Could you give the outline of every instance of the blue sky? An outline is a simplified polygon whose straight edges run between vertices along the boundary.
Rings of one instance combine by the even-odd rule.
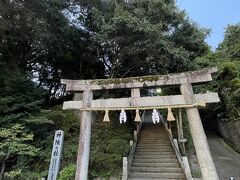
[[[208,37],[206,41],[211,45],[214,50],[223,39],[224,33],[224,28],[229,24],[235,24],[239,22],[240,22],[240,0],[177,0],[177,3],[180,8],[185,10],[190,18],[191,19],[202,27],[209,28],[211,29],[211,33],[209,37]]]

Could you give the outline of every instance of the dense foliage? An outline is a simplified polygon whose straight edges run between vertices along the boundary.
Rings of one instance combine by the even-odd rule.
[[[200,56],[208,50],[208,47],[204,41],[208,31],[204,29],[201,29],[196,25],[189,21],[184,12],[179,10],[175,5],[175,1],[171,0],[162,1],[162,0],[153,1],[145,0],[147,1],[135,0],[128,3],[112,1],[113,2],[106,1],[101,7],[93,8],[91,14],[93,21],[93,28],[98,30],[93,37],[96,42],[101,44],[99,51],[101,59],[107,67],[107,76],[114,77],[133,76],[151,74],[183,71],[191,68],[192,63],[191,62],[195,57]]]
[[[211,90],[217,91],[221,97],[221,103],[215,106],[215,110],[213,114],[218,120],[227,121],[240,121],[240,47],[240,23],[235,25],[229,25],[226,29],[224,39],[215,52],[209,52],[206,56],[199,58],[195,60],[197,68],[200,68],[208,66],[218,66],[220,72],[216,76],[214,81],[207,88]],[[201,91],[204,91],[206,89],[201,87]]]

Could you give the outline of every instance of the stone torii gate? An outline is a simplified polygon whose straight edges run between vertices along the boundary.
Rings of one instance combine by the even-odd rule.
[[[77,161],[77,167],[75,180],[87,180],[89,160],[90,144],[91,131],[92,111],[107,109],[115,110],[126,109],[147,109],[148,107],[165,108],[170,106],[178,108],[179,107],[185,107],[193,140],[202,174],[204,180],[218,180],[218,176],[216,170],[211,154],[200,117],[197,106],[202,103],[212,103],[219,102],[219,98],[217,93],[193,94],[192,84],[207,82],[212,81],[212,73],[217,72],[217,67],[213,68],[208,68],[196,71],[173,74],[152,76],[148,76],[125,78],[91,80],[70,80],[62,79],[61,83],[66,85],[66,91],[68,91],[76,93],[83,92],[82,100],[68,101],[64,102],[63,109],[80,110],[80,131]],[[166,85],[174,85],[180,86],[181,95],[145,97],[140,97],[140,88],[144,88],[149,87],[149,88],[165,86]],[[131,98],[105,99],[99,99],[93,100],[93,90],[106,90],[108,89],[131,89]]]

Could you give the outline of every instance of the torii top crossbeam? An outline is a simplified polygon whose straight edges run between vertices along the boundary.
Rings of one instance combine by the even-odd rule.
[[[125,78],[106,79],[90,80],[62,80],[62,84],[66,84],[66,90],[75,92],[84,91],[101,90],[110,89],[114,89],[131,88],[133,93],[133,89],[138,89],[138,95],[134,97],[114,99],[103,99],[93,100],[89,103],[88,107],[84,106],[84,101],[68,101],[64,102],[63,109],[77,109],[82,110],[87,108],[89,110],[106,110],[104,109],[118,110],[123,108],[128,109],[137,108],[142,109],[152,107],[165,108],[168,106],[176,106],[180,107],[184,106],[191,104],[195,104],[210,103],[219,102],[219,98],[217,93],[209,93],[189,95],[160,96],[148,97],[140,97],[139,88],[144,87],[154,87],[168,85],[179,85],[187,83],[199,83],[211,81],[212,79],[211,73],[218,71],[216,67],[195,71],[173,74],[164,75],[148,76]],[[188,99],[194,99],[194,101],[189,102]]]
[[[91,90],[114,89],[135,88],[150,87],[154,87],[166,85],[179,85],[187,83],[191,84],[211,81],[212,79],[211,73],[217,72],[217,67],[213,67],[211,68],[207,68],[195,71],[191,71],[187,72],[170,74],[166,75],[143,76],[138,77],[122,78],[105,79],[89,80],[74,80],[62,79],[61,82],[62,84],[66,84],[66,90],[69,91],[78,91]]]

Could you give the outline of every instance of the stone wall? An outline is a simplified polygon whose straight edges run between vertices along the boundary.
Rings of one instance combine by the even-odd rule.
[[[221,135],[226,141],[227,143],[233,147],[236,151],[240,152],[240,121],[227,121],[229,122],[223,121],[219,121],[218,124],[218,131]]]

